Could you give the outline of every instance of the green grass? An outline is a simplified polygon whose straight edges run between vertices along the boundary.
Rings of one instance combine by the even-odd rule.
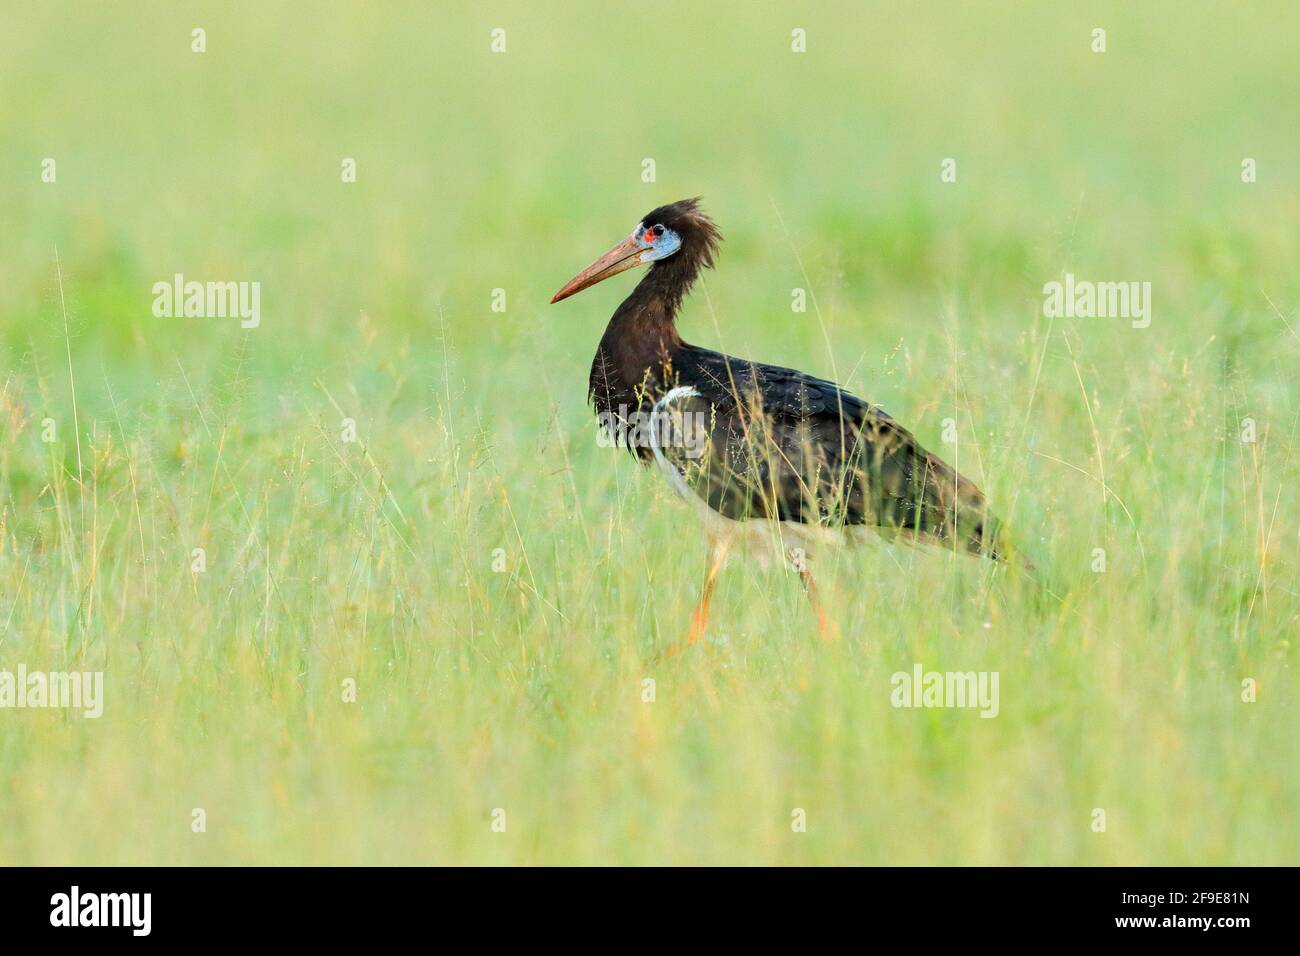
[[[1300,862],[1300,720],[1294,639],[1300,619],[1300,274],[1295,4],[1019,4],[995,12],[935,3],[581,5],[563,15],[526,3],[292,7],[56,4],[8,11],[0,45],[0,604],[0,668],[104,670],[106,712],[96,721],[58,711],[0,710],[0,863],[822,863],[1251,864]],[[688,341],[833,377],[886,408],[981,486],[1066,593],[1059,605],[986,563],[882,545],[825,560],[818,578],[845,640],[823,646],[793,574],[736,559],[721,577],[708,645],[665,662],[654,655],[685,632],[705,553],[693,518],[656,476],[598,444],[584,389],[594,345],[631,276],[551,308],[549,295],[655,204],[702,193],[728,240],[680,322]],[[262,282],[262,324],[152,317],[150,286],[173,275]],[[1000,672],[1001,714],[891,708],[890,675],[913,667]],[[1152,281],[1154,321],[1043,318],[1041,286],[1067,271],[1086,279]],[[794,286],[809,288],[816,308],[791,313]],[[344,156],[358,159],[358,183],[339,182]],[[361,443],[341,442],[341,418],[355,418]],[[1108,29],[1108,52],[1089,51],[1092,27]],[[1258,183],[1240,182],[1242,157],[1258,160]],[[208,52],[190,53],[192,27],[206,27]],[[791,28],[807,29],[808,53],[790,52]],[[939,182],[943,158],[957,158],[958,182]],[[40,182],[42,158],[57,159],[57,183]],[[507,28],[507,53],[488,51],[496,26]],[[941,442],[944,418],[957,421],[957,446]],[[791,832],[791,809],[807,811],[807,833]],[[644,157],[657,160],[657,183],[640,181]],[[1242,418],[1256,420],[1258,441],[1239,440]],[[1257,702],[1241,702],[1242,679],[1257,680]]]

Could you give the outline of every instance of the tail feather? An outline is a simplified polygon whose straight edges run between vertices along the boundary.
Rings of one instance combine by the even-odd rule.
[[[941,459],[917,446],[914,450],[923,461],[923,467],[912,472],[921,471],[924,477],[919,483],[913,478],[914,504],[905,510],[903,527],[909,533],[905,537],[917,543],[926,542],[938,545],[957,546],[974,555],[983,555],[1001,563],[1019,568],[1035,579],[1039,577],[1037,567],[1012,538],[1003,522],[991,511],[987,499],[977,486]]]

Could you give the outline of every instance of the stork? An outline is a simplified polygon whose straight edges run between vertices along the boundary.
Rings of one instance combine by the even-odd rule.
[[[901,543],[941,545],[998,561],[1009,560],[1011,547],[977,486],[924,447],[888,414],[831,382],[797,370],[740,359],[684,342],[675,325],[680,306],[703,269],[714,267],[722,235],[696,198],[660,206],[641,218],[631,233],[572,279],[552,297],[552,304],[634,267],[649,266],[646,274],[613,314],[600,341],[590,372],[589,398],[602,422],[641,439],[625,442],[642,463],[656,466],[701,517],[708,543],[704,579],[686,639],[687,646],[704,638],[715,581],[733,545],[744,540],[762,562],[775,557],[797,569],[824,638],[835,635],[818,597],[811,570],[812,552],[826,544],[854,544],[873,533]]]

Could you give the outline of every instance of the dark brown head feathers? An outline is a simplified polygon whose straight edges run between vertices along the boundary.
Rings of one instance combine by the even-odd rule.
[[[698,196],[658,207],[644,216],[641,223],[648,229],[660,224],[676,232],[682,238],[682,249],[666,261],[685,256],[695,267],[695,273],[700,268],[713,268],[722,236],[715,223],[703,209]]]

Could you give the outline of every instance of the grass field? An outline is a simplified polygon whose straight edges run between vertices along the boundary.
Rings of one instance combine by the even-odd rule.
[[[1295,75],[1296,4],[696,3],[326,4],[298,13],[288,4],[6,4],[0,61],[0,670],[103,671],[103,716],[53,709],[0,709],[0,864],[683,863],[1300,864],[1300,705],[1295,638],[1300,631],[1300,92]],[[818,577],[843,641],[822,644],[794,574],[737,558],[721,576],[708,642],[668,661],[655,655],[686,632],[705,553],[694,518],[658,477],[598,442],[585,384],[598,336],[635,278],[622,276],[555,307],[550,294],[658,204],[699,193],[727,236],[719,267],[690,298],[679,327],[687,341],[828,376],[883,406],[980,485],[1055,582],[1061,603],[988,562],[882,545],[825,559]],[[891,675],[914,668],[1000,674],[1000,713],[891,707]],[[1042,286],[1064,277],[1151,282],[1151,322],[1045,316]],[[185,278],[261,283],[260,320],[155,317],[152,286]]]

